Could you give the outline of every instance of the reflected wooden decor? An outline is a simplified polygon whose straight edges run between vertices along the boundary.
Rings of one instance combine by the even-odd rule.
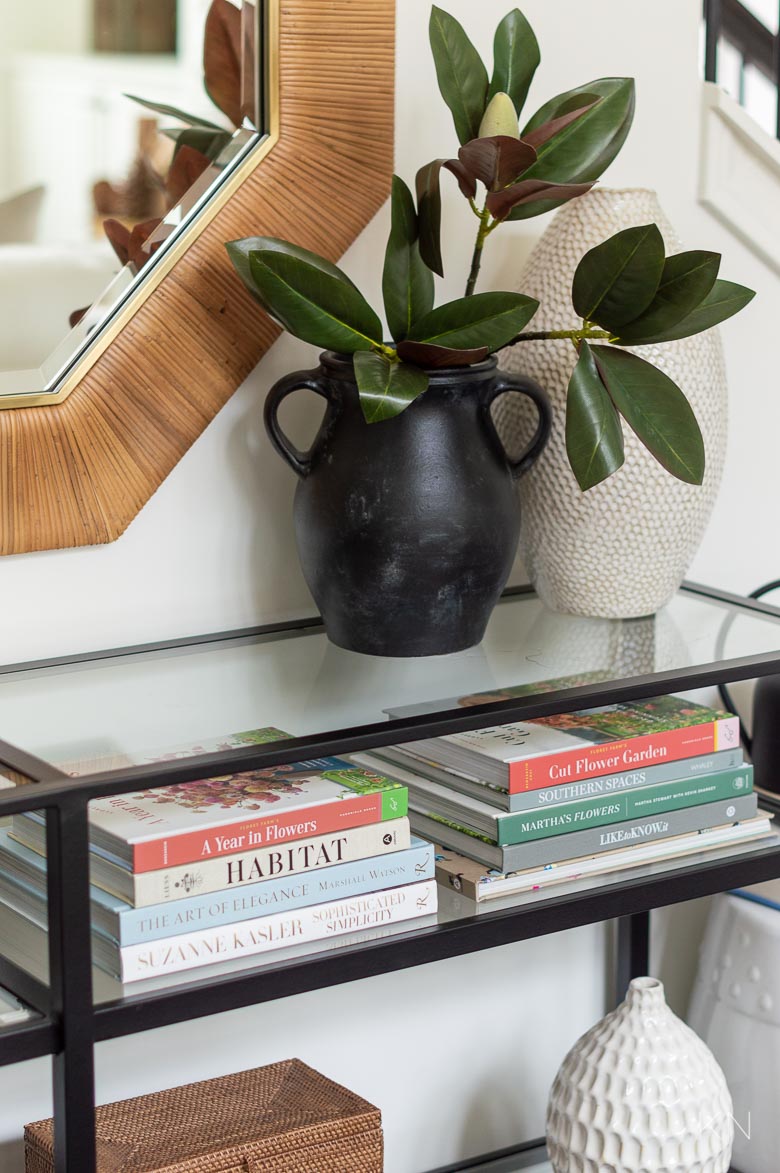
[[[289,238],[336,261],[386,200],[392,172],[394,72],[394,3],[385,0],[281,0],[278,21],[279,134],[260,164],[248,171],[197,238],[183,252],[60,405],[0,411],[0,554],[111,542],[120,535],[273,342],[279,331],[244,291],[228,260],[223,241],[259,233]]]
[[[161,53],[172,54],[176,52],[176,0],[93,0],[93,39],[94,49],[99,52],[134,53]]]

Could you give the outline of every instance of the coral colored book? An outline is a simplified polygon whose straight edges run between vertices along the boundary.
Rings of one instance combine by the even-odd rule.
[[[325,758],[248,771],[94,800],[89,805],[90,838],[93,846],[109,852],[136,872],[141,873],[302,839],[406,816],[408,803],[406,788],[378,773],[358,768],[338,758]]]
[[[738,718],[674,696],[661,696],[645,701],[607,706],[460,733],[410,743],[407,749],[445,769],[499,787],[512,794],[554,786],[644,766],[685,759],[739,747],[739,725]]]

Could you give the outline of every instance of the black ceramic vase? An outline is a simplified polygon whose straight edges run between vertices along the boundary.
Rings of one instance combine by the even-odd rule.
[[[452,653],[478,644],[510,572],[518,543],[519,509],[513,481],[532,464],[548,439],[552,416],[546,393],[530,379],[498,372],[495,357],[470,367],[430,370],[430,387],[399,416],[368,425],[361,411],[351,358],[325,352],[316,370],[298,372],[278,381],[268,394],[265,411],[266,428],[275,447],[299,476],[294,508],[296,539],[303,571],[332,643],[353,651],[384,656],[408,657]],[[525,453],[510,462],[497,435],[489,410],[494,398],[509,391],[531,397],[538,411],[538,428]],[[327,410],[309,453],[298,452],[281,430],[277,414],[282,400],[299,388],[308,388],[327,400]]]

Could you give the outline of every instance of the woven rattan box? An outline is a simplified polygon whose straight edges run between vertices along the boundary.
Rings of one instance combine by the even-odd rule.
[[[380,1112],[368,1102],[294,1058],[252,1070],[98,1107],[96,1111],[98,1173],[381,1173],[383,1166],[383,1142]],[[26,1173],[53,1173],[53,1128],[51,1118],[25,1126]]]

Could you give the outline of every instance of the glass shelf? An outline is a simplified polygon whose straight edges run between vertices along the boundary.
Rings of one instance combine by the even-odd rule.
[[[506,1150],[477,1159],[472,1162],[462,1162],[435,1170],[433,1173],[553,1173],[551,1165],[547,1159],[544,1141],[535,1141],[511,1150]]]
[[[200,1013],[215,1013],[437,960],[616,917],[759,882],[780,875],[780,833],[763,840],[577,881],[480,903],[438,886],[439,912],[413,921],[274,951],[259,956],[202,967],[164,977],[123,985],[98,968],[93,968],[97,1038],[103,1039],[181,1021]],[[0,903],[0,955],[39,982],[48,982],[46,933]]]
[[[552,1164],[547,1160],[546,1149],[543,1141],[539,1141],[510,1150],[503,1150],[499,1153],[476,1159],[472,1162],[462,1162],[432,1171],[432,1173],[553,1173]],[[733,1166],[728,1173],[740,1173]]]
[[[638,620],[612,621],[553,614],[526,588],[508,594],[495,610],[482,645],[459,654],[410,660],[384,659],[351,653],[330,644],[317,620],[281,628],[236,633],[0,669],[0,739],[79,775],[149,762],[177,747],[181,756],[216,750],[225,735],[272,725],[304,739],[388,722],[388,709],[401,717],[393,726],[409,724],[417,713],[463,712],[476,704],[484,726],[485,705],[495,709],[495,723],[538,702],[549,701],[548,709],[586,707],[626,687],[673,691],[780,668],[780,611],[686,586],[658,616]]]

